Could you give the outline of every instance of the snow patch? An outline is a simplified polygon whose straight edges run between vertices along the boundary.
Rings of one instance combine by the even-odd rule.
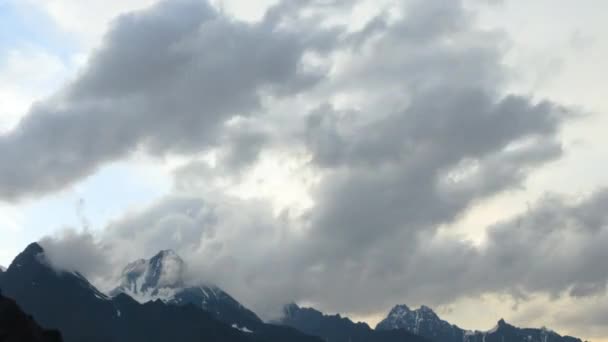
[[[253,333],[253,331],[244,326],[243,327],[239,327],[235,322],[231,327],[235,329],[239,330],[246,333]]]

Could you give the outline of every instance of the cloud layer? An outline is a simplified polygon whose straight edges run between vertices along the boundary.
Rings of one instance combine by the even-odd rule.
[[[6,201],[57,190],[94,172],[102,164],[140,151],[154,155],[180,155],[192,160],[175,173],[175,192],[148,208],[126,214],[99,233],[69,233],[43,240],[57,266],[77,269],[107,285],[122,264],[170,247],[189,261],[191,278],[213,281],[268,318],[286,301],[309,301],[324,309],[362,314],[375,313],[399,302],[421,302],[436,305],[489,293],[507,293],[519,299],[535,293],[584,297],[605,293],[608,270],[603,264],[607,197],[604,190],[576,204],[551,195],[522,215],[487,228],[487,240],[481,245],[437,234],[439,229],[455,222],[477,203],[522,186],[531,172],[563,156],[560,129],[576,113],[556,102],[505,92],[510,75],[502,60],[509,42],[502,32],[487,31],[476,26],[475,13],[458,1],[398,1],[356,27],[349,25],[358,2],[312,1],[278,3],[257,23],[245,23],[226,16],[203,2],[173,1],[118,18],[79,76],[54,97],[36,105],[14,131],[0,137],[0,193]],[[264,159],[298,159],[301,173],[315,175],[307,188],[312,204],[298,210],[283,208],[277,213],[271,199],[251,193],[236,197],[233,192]]]
[[[315,48],[315,41],[277,27],[270,22],[250,24],[235,21],[222,15],[205,2],[181,1],[164,3],[147,10],[119,17],[105,36],[104,41],[77,78],[51,99],[34,105],[28,114],[13,131],[0,137],[0,192],[6,201],[57,190],[92,173],[103,163],[123,157],[138,149],[154,154],[196,152],[218,143],[221,137],[222,126],[232,117],[254,115],[259,108],[262,96],[291,95],[316,83],[322,75],[301,68],[301,60],[305,51]]]

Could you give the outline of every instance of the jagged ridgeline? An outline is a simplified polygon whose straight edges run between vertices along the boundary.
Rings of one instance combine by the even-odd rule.
[[[512,326],[501,319],[494,328],[488,331],[474,331],[466,330],[441,319],[433,310],[426,306],[422,306],[418,309],[414,310],[405,305],[396,305],[389,313],[387,317],[376,325],[376,330],[397,330],[402,329],[427,338],[435,342],[555,342],[580,342],[582,340],[568,336],[561,336],[555,332],[544,328],[538,329],[523,329]]]
[[[187,264],[174,252],[169,250],[162,251],[148,259],[139,259],[127,265],[114,289],[107,295],[101,292],[79,273],[57,270],[50,265],[42,247],[34,242],[18,255],[7,270],[0,269],[0,288],[8,299],[2,298],[0,309],[0,341],[57,341],[60,332],[65,342],[96,341],[130,342],[193,341],[232,341],[357,342],[580,342],[578,338],[560,335],[550,330],[519,328],[500,320],[494,329],[487,331],[469,331],[445,321],[426,305],[414,310],[404,305],[396,305],[374,330],[365,323],[357,323],[339,315],[328,315],[311,308],[302,308],[295,304],[285,306],[282,318],[272,324],[265,323],[257,315],[215,284],[187,282],[185,276]],[[26,336],[9,340],[5,336]]]
[[[192,304],[177,305],[157,300],[140,303],[122,292],[113,297],[104,295],[78,273],[57,271],[50,266],[43,250],[39,244],[32,244],[17,256],[6,272],[0,277],[0,286],[5,296],[14,299],[24,312],[30,315],[42,326],[59,330],[66,342],[96,341],[153,342],[178,341],[182,342],[219,341],[240,341],[244,342],[259,341],[286,341],[321,342],[319,338],[306,335],[292,328],[270,325],[261,322],[255,326],[248,326],[246,330],[237,325],[225,323],[217,319],[215,315]]]

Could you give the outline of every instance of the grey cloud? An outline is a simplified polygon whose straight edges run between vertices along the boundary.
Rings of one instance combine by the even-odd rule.
[[[222,141],[224,142],[219,150],[219,159],[218,164],[229,172],[231,170],[241,170],[246,166],[253,164],[258,158],[261,152],[270,142],[272,134],[261,127],[254,122],[242,121],[226,129]]]
[[[603,190],[577,204],[571,204],[557,197],[548,197],[530,212],[522,215],[508,222],[502,223],[489,229],[489,241],[484,254],[488,261],[505,270],[494,280],[500,283],[502,277],[511,278],[516,271],[519,280],[518,285],[528,291],[549,290],[556,295],[567,290],[572,294],[578,296],[605,292],[608,275],[608,268],[603,261],[607,256],[604,246],[608,237],[608,228],[605,224],[607,201],[607,191]]]
[[[54,236],[46,237],[40,241],[51,264],[58,269],[66,271],[77,271],[92,279],[90,281],[99,281],[103,282],[105,277],[112,272],[112,265],[108,255],[108,251],[104,245],[95,239],[95,237],[88,231],[77,231],[70,228],[66,228]]]
[[[591,338],[601,340],[608,332],[606,325],[608,318],[608,302],[605,297],[596,297],[577,305],[572,305],[569,309],[559,310],[555,315],[555,319],[557,323],[570,328],[580,334],[584,334]]]
[[[293,251],[302,251],[296,247],[299,243],[290,233],[291,222],[275,218],[267,202],[256,200],[241,200],[217,194],[208,194],[205,199],[197,196],[176,196],[164,198],[142,210],[130,212],[120,219],[113,222],[94,240],[87,234],[51,237],[43,241],[45,248],[49,248],[49,256],[60,269],[90,269],[101,287],[108,290],[112,288],[112,280],[127,262],[155,254],[158,250],[170,248],[175,250],[187,261],[189,278],[193,281],[201,280],[215,283],[238,297],[243,303],[256,309],[266,316],[277,313],[281,306],[292,298],[294,291],[302,292],[310,282],[298,276],[294,263],[295,257],[288,251],[293,247]],[[90,248],[96,252],[89,252],[84,260],[62,257],[71,253],[72,241],[95,241],[96,247],[88,243],[83,245],[84,250]],[[90,267],[91,254],[112,266],[103,269]],[[71,256],[80,256],[78,248]],[[296,278],[302,280],[301,285],[296,282]],[[289,282],[293,287],[286,287]]]
[[[127,262],[142,256],[148,256],[163,248],[174,248],[188,261],[191,278],[215,282],[266,317],[272,317],[286,301],[296,300],[316,303],[327,310],[360,313],[381,312],[398,302],[413,302],[434,305],[445,304],[459,298],[491,293],[500,294],[509,293],[516,298],[537,293],[545,293],[557,296],[605,296],[608,271],[603,262],[605,258],[606,228],[584,223],[589,216],[606,216],[606,190],[577,203],[570,203],[556,196],[550,196],[540,201],[527,212],[488,228],[489,235],[486,242],[480,246],[450,238],[439,238],[429,231],[412,234],[406,230],[376,238],[365,249],[354,245],[351,253],[336,255],[330,260],[318,255],[318,238],[325,239],[325,249],[340,248],[340,242],[306,234],[298,227],[303,223],[299,218],[275,217],[268,204],[262,201],[240,200],[219,195],[203,200],[199,197],[180,197],[166,198],[143,210],[131,213],[110,225],[101,236],[101,241],[92,243],[89,237],[78,239],[64,236],[45,243],[45,247],[54,246],[50,257],[59,258],[54,264],[66,263],[79,270],[83,268],[102,279],[109,278]],[[93,257],[110,262],[114,267],[96,268]],[[74,248],[73,241],[85,241],[80,248]],[[70,256],[62,259],[54,251],[61,251]],[[590,208],[600,208],[599,212],[589,213]],[[579,328],[589,323],[580,322]]]
[[[144,215],[136,211],[127,214],[120,220],[109,224],[106,230],[106,234],[110,235],[112,240],[132,241],[137,240],[137,246],[144,248],[145,250],[133,248],[132,253],[132,259],[137,255],[147,255],[152,254],[162,249],[180,249],[180,250],[196,248],[200,239],[206,234],[213,234],[212,228],[208,228],[217,219],[205,201],[197,197],[181,196],[167,198],[146,209]]]
[[[305,41],[289,27],[279,28],[265,22],[250,24],[237,21],[218,13],[205,2],[180,0],[162,3],[150,9],[122,16],[116,19],[99,49],[94,52],[88,64],[71,84],[50,99],[34,106],[14,131],[0,137],[0,192],[2,197],[9,200],[56,190],[93,172],[102,163],[123,157],[138,148],[153,154],[198,152],[219,143],[223,125],[232,117],[253,115],[261,108],[260,96],[284,96],[294,94],[315,84],[323,77],[314,70],[305,71],[302,67],[302,56],[310,49],[315,49],[312,40]]]
[[[458,219],[473,205],[505,191],[524,186],[529,173],[563,155],[558,131],[572,113],[557,103],[504,92],[508,72],[502,64],[505,41],[501,33],[481,31],[459,1],[413,1],[403,8],[405,16],[395,23],[379,16],[360,32],[340,33],[333,51],[325,51],[331,71],[312,88],[286,100],[290,127],[266,112],[225,123],[241,106],[240,101],[209,105],[222,117],[192,136],[219,141],[218,150],[224,167],[213,169],[199,162],[176,172],[177,193],[140,212],[130,213],[104,230],[100,237],[123,263],[163,248],[175,248],[193,266],[192,276],[212,280],[267,317],[284,302],[296,300],[314,303],[324,310],[374,314],[402,301],[441,305],[462,297],[501,292],[521,297],[536,292],[582,296],[600,292],[608,274],[604,263],[606,196],[603,191],[575,206],[558,199],[546,198],[529,212],[488,228],[488,239],[483,246],[437,235],[437,229]],[[311,191],[315,205],[301,217],[286,212],[276,217],[266,201],[235,199],[208,185],[210,178],[253,163],[259,154],[277,147],[306,150],[311,156],[310,166],[321,180]],[[167,132],[153,137],[148,129],[123,139],[134,139],[131,148],[142,146],[157,151],[186,151],[197,144],[176,134],[201,129],[199,118],[186,115],[189,107],[162,96],[148,103],[125,80],[127,98],[109,99],[144,104]],[[286,54],[289,67],[279,76],[257,78],[243,90],[243,99],[251,99],[258,84],[301,84],[297,63],[301,54]],[[244,25],[262,31],[283,25],[312,2],[283,2],[268,13],[261,27]],[[280,55],[291,47],[293,36],[267,42],[284,47],[270,50]],[[166,101],[176,107],[176,122],[159,114]],[[88,81],[81,91],[96,89],[112,94],[99,83]],[[190,192],[198,183],[206,184],[203,194]],[[181,54],[182,43],[162,52]],[[307,108],[298,108],[300,96],[307,98]],[[233,22],[212,20],[210,25],[229,25]],[[182,90],[182,83],[169,81],[171,88]],[[334,100],[342,96],[350,100],[338,106]],[[349,56],[332,60],[332,52]],[[210,63],[211,72],[222,67]],[[223,105],[237,108],[226,112]],[[250,52],[226,49],[237,54]],[[257,105],[255,97],[247,105]]]

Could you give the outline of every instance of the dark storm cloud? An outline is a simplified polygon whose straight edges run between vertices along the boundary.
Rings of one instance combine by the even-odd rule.
[[[276,94],[287,97],[319,81],[322,76],[312,70],[302,70],[301,58],[308,49],[316,50],[313,34],[323,35],[321,30],[310,30],[310,34],[304,35],[264,22],[252,24],[236,21],[217,12],[203,1],[179,1],[163,2],[150,9],[118,17],[106,35],[100,48],[93,53],[91,59],[75,80],[53,98],[35,105],[15,129],[0,138],[0,196],[8,200],[57,190],[93,172],[101,164],[127,155],[137,149],[156,154],[197,152],[218,143],[222,127],[231,117],[253,115],[260,107],[260,96]]]

